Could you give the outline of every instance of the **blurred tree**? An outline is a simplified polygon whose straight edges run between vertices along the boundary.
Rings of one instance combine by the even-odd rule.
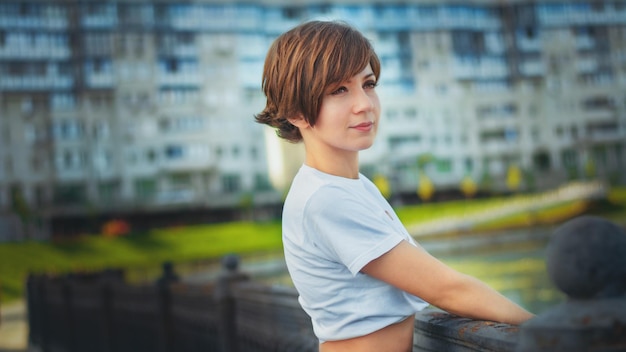
[[[435,157],[432,154],[428,153],[426,154],[421,154],[417,156],[417,158],[416,162],[418,170],[420,173],[425,171],[425,167],[430,163],[434,161]]]
[[[507,188],[511,191],[517,191],[519,188],[521,184],[522,178],[522,173],[520,168],[516,165],[510,165],[507,172],[506,182]]]
[[[462,192],[465,196],[467,198],[472,198],[477,192],[478,188],[476,182],[472,179],[470,175],[466,175],[461,181],[460,186],[460,188]]]
[[[567,167],[567,173],[568,181],[572,181],[578,179],[579,175],[578,169],[575,167]]]
[[[424,201],[429,201],[432,197],[435,191],[434,185],[428,176],[424,172],[420,172],[418,178],[418,188],[417,192],[420,198]]]
[[[584,165],[585,177],[590,180],[596,177],[596,168],[594,160],[592,158],[588,158]]]
[[[380,174],[376,174],[373,179],[373,182],[379,190],[385,199],[389,199],[391,195],[391,188],[389,183],[387,179],[384,175]]]
[[[490,191],[493,185],[493,179],[491,175],[487,169],[485,169],[481,177],[480,182],[480,188],[485,190]]]
[[[536,191],[536,182],[534,170],[530,169],[525,169],[524,171],[523,169],[523,174],[524,182],[528,191],[532,192]]]
[[[245,192],[240,196],[238,204],[242,218],[246,220],[254,220],[254,209],[255,207],[254,196],[252,192]]]
[[[24,235],[26,239],[30,238],[29,225],[33,219],[35,214],[34,213],[28,204],[24,196],[23,195],[22,190],[18,187],[13,187],[11,190],[11,208],[14,213],[18,216],[21,222],[23,227]]]

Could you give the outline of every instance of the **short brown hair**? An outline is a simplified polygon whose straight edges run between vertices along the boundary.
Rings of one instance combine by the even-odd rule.
[[[267,99],[266,107],[261,113],[255,116],[256,121],[277,128],[278,136],[292,142],[298,142],[302,140],[299,129],[286,120],[301,115],[311,126],[315,125],[324,95],[329,87],[347,80],[360,72],[369,64],[378,80],[380,72],[380,62],[370,42],[358,31],[346,23],[334,21],[310,21],[302,24],[280,35],[273,43],[268,52],[265,62],[262,83],[262,87]]]

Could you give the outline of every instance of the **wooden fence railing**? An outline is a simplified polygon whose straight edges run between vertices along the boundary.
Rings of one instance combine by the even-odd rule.
[[[223,270],[215,281],[207,284],[190,284],[181,282],[173,272],[171,265],[164,265],[163,277],[152,285],[128,285],[121,270],[89,274],[74,274],[57,277],[30,275],[27,283],[29,331],[29,346],[43,352],[272,352],[312,352],[318,350],[318,342],[313,333],[309,318],[299,306],[295,289],[288,287],[262,285],[239,271],[237,257],[228,256],[223,259]],[[622,228],[599,218],[583,217],[565,224],[556,230],[548,248],[547,269],[553,281],[570,299],[519,327],[456,317],[441,311],[428,309],[416,315],[413,351],[597,351],[626,351],[626,234]]]
[[[185,284],[168,274],[153,285],[130,285],[124,282],[122,271],[55,277],[43,275],[31,275],[28,280],[29,344],[45,351],[85,352],[126,352],[267,351],[317,351],[317,341],[312,332],[310,320],[298,304],[296,291],[292,288],[259,284],[238,271],[232,257],[226,257],[225,269],[215,282],[204,284]]]

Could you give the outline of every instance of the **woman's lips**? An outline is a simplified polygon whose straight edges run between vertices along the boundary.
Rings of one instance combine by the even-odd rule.
[[[352,127],[353,128],[359,131],[365,132],[370,131],[373,127],[373,122],[363,122],[365,123],[361,123]]]

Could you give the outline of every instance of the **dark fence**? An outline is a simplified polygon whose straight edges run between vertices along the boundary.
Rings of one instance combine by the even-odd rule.
[[[215,282],[204,284],[188,284],[180,282],[169,268],[158,282],[148,285],[127,285],[121,271],[54,277],[31,275],[28,280],[29,344],[44,351],[83,352],[135,352],[266,351],[317,351],[317,341],[312,332],[310,320],[298,305],[296,292],[291,288],[266,286],[249,280],[247,276],[237,271],[237,263],[227,256],[225,269]]]
[[[288,287],[261,285],[239,271],[237,257],[224,257],[222,272],[215,281],[207,284],[188,284],[180,281],[169,264],[165,264],[162,278],[150,285],[127,285],[122,271],[108,271],[91,274],[75,274],[58,277],[31,275],[27,281],[29,330],[29,346],[44,352],[187,352],[214,351],[229,352],[318,351],[318,342],[313,334],[309,318],[299,306],[296,290]],[[416,315],[413,351],[626,351],[626,235],[622,228],[599,218],[583,217],[564,224],[553,235],[548,250],[547,269],[553,281],[569,297],[566,302],[518,327],[505,324],[459,318],[435,309],[428,309]]]

